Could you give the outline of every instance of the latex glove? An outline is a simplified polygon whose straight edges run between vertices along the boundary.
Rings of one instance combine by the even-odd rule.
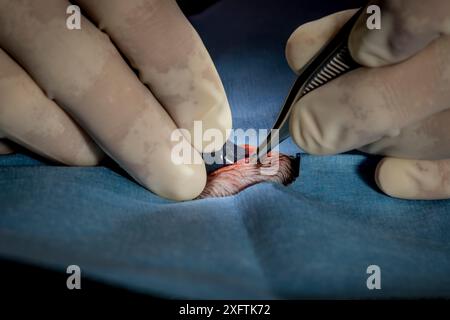
[[[450,32],[450,1],[442,0],[423,1],[419,0],[389,0],[371,2],[381,7],[381,30],[369,30],[366,26],[367,16],[363,16],[352,31],[349,44],[353,58],[365,67],[347,74],[312,92],[300,100],[293,110],[290,123],[291,134],[296,143],[309,153],[321,155],[335,154],[355,149],[359,149],[369,153],[387,156],[378,166],[375,178],[379,187],[388,195],[408,199],[441,199],[450,198],[450,131]],[[317,51],[357,10],[351,10],[338,13],[300,27],[290,38],[287,47],[287,58],[293,70],[299,70]]]
[[[214,128],[222,131],[225,142],[225,131],[231,127],[231,114],[221,81],[203,43],[174,0],[76,0],[82,11],[81,30],[69,30],[66,25],[68,1],[64,0],[0,0],[0,60],[0,138],[5,137],[54,160],[75,165],[94,165],[100,160],[101,154],[90,138],[142,185],[164,197],[179,200],[193,199],[203,190],[206,180],[205,163],[176,165],[171,158],[172,148],[180,142],[171,140],[171,135],[176,128],[187,128],[193,137],[194,120],[202,121],[203,130]],[[198,158],[201,151],[214,151],[214,148],[203,150],[203,143],[200,139],[191,151]],[[139,79],[125,60],[138,71]]]

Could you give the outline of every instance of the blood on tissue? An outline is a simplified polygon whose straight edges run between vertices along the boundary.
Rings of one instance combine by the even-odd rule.
[[[246,152],[244,159],[239,160],[233,164],[227,165],[209,174],[207,180],[206,187],[198,198],[201,199],[215,197],[224,197],[233,195],[253,185],[265,182],[269,182],[287,185],[291,184],[299,175],[300,156],[294,157],[275,152],[268,153],[267,156],[257,161],[255,157],[250,156],[257,152],[255,147],[248,145],[243,145]]]

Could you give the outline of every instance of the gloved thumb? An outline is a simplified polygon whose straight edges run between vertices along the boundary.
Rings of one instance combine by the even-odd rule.
[[[298,73],[306,63],[308,63],[316,54],[341,28],[355,13],[358,9],[350,9],[352,10],[341,11],[311,22],[306,23],[295,30],[287,42],[285,55],[288,63],[294,72]]]
[[[397,198],[415,200],[437,200],[450,198],[450,160],[431,161],[411,160],[392,158],[385,158],[378,165],[375,175],[375,179],[380,189],[385,193],[393,197]]]

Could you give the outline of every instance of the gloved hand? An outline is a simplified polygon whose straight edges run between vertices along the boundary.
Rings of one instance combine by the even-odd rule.
[[[67,28],[66,21],[69,16],[66,11],[70,3],[66,0],[0,0],[0,138],[7,138],[52,159],[71,165],[92,165],[97,163],[102,155],[96,145],[115,160],[132,176],[145,187],[164,197],[178,200],[193,199],[202,192],[206,181],[205,167],[198,152],[213,152],[215,147],[205,150],[201,139],[194,143],[194,121],[202,121],[203,130],[214,128],[222,131],[225,143],[227,129],[231,128],[231,113],[220,78],[203,43],[174,0],[80,0],[75,2],[81,7],[81,30]],[[171,135],[177,127],[189,130],[191,137],[185,135],[186,143],[192,145],[192,153],[200,163],[176,165],[171,158],[172,148],[181,141],[172,141]],[[138,71],[139,79],[125,61]],[[216,140],[216,145],[221,147],[222,143]]]
[[[368,30],[366,23],[368,15],[363,15],[353,30],[349,42],[350,50],[354,59],[365,67],[347,74],[308,94],[298,102],[293,111],[290,123],[292,137],[300,147],[312,154],[327,155],[358,149],[369,153],[388,156],[378,164],[375,178],[380,189],[390,196],[408,199],[450,199],[450,0],[387,0],[371,2],[381,7],[381,30]],[[350,9],[301,26],[289,39],[286,52],[290,66],[298,71],[318,50],[356,11]]]

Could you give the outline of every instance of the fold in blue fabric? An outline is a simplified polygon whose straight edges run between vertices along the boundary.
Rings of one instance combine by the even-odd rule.
[[[281,299],[294,298],[383,298],[450,297],[450,201],[406,201],[389,198],[378,191],[373,181],[373,172],[378,159],[354,152],[330,157],[319,157],[302,154],[301,174],[295,183],[287,187],[271,184],[259,184],[232,197],[177,203],[162,199],[146,190],[116,170],[107,167],[77,168],[50,165],[35,157],[22,154],[0,157],[0,253],[2,257],[63,271],[69,265],[78,264],[85,276],[111,284],[162,297],[179,298]],[[190,19],[207,45],[222,77],[233,109],[235,128],[269,128],[294,78],[284,59],[284,45],[291,32],[300,24],[338,10],[358,6],[362,1],[299,1],[223,0]],[[371,265],[378,265],[381,270],[381,290],[368,290],[366,269]],[[284,152],[292,154],[299,152],[291,141],[281,147]]]

